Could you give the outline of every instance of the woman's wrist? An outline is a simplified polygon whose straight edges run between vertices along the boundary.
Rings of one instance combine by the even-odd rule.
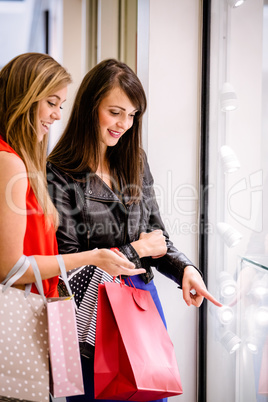
[[[66,271],[69,271],[75,268],[86,265],[98,265],[99,259],[100,250],[99,249],[95,249],[93,250],[89,250],[75,253],[67,254],[62,254],[62,256],[64,260],[66,268]]]
[[[135,250],[139,257],[140,258],[146,257],[147,256],[146,253],[146,248],[144,246],[144,242],[140,240],[136,240],[138,241],[135,241],[129,244],[131,244],[131,245]]]
[[[96,248],[96,249],[85,251],[85,261],[83,265],[91,265],[98,266],[100,262],[101,254],[101,249]]]
[[[202,278],[202,275],[200,271],[193,265],[187,265],[186,267],[185,265],[184,272],[184,276],[189,276],[196,275],[198,273]]]

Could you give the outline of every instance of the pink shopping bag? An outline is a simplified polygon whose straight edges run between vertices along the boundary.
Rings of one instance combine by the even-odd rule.
[[[48,299],[47,309],[48,315],[49,355],[50,353],[51,379],[51,384],[50,388],[51,392],[54,397],[60,397],[84,394],[84,390],[80,356],[78,340],[74,305],[73,301],[62,298]]]
[[[49,347],[50,365],[50,392],[55,397],[60,397],[84,394],[84,390],[80,354],[75,313],[75,305],[68,282],[64,261],[61,255],[56,255],[61,272],[62,278],[66,285],[70,297],[50,298],[47,299],[48,340]],[[40,294],[43,294],[41,279],[37,264],[34,257],[30,255],[29,259],[34,270],[37,280],[36,284]]]

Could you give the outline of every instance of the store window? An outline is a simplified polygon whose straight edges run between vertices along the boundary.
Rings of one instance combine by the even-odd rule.
[[[203,350],[206,354],[206,402],[268,402],[268,396],[268,157],[268,2],[260,0],[211,0],[210,5],[209,72],[209,83],[207,96],[208,128],[206,135],[208,156],[207,169],[208,180],[207,184],[208,197],[206,229],[207,263],[207,274],[209,290],[224,304],[220,310],[210,305],[206,306],[206,336],[202,341],[207,343]]]

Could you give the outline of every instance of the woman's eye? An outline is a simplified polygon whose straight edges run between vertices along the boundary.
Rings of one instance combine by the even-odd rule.
[[[57,106],[52,102],[48,101],[48,104],[51,106]]]
[[[114,115],[118,115],[120,113],[118,112],[111,111],[111,114]]]

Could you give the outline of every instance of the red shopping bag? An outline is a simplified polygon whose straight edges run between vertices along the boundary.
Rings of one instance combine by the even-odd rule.
[[[95,399],[108,399],[146,401],[182,394],[181,382],[173,345],[149,291],[141,290],[121,284],[111,283],[99,284],[94,370]]]

